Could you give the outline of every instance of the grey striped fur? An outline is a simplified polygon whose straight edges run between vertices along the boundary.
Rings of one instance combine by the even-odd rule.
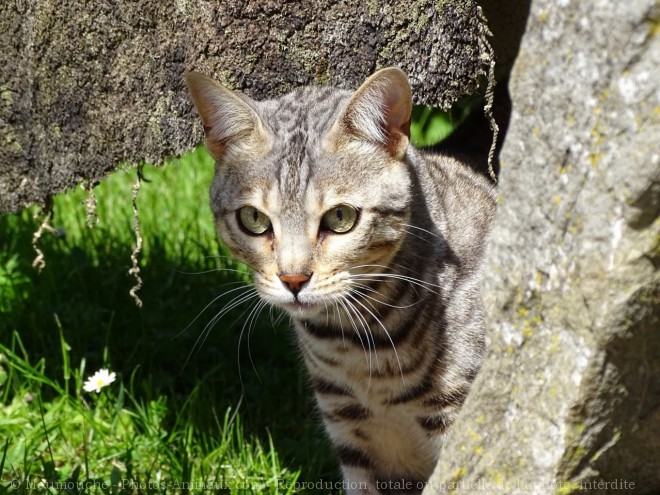
[[[435,466],[442,441],[457,414],[482,363],[484,352],[484,319],[479,288],[481,267],[495,209],[494,188],[484,179],[451,157],[427,155],[407,145],[411,98],[406,75],[394,68],[377,72],[354,93],[331,88],[303,87],[278,99],[256,102],[230,91],[200,74],[188,74],[187,81],[207,133],[207,146],[218,163],[210,198],[219,234],[234,254],[254,269],[254,283],[263,300],[290,313],[325,427],[334,445],[346,481],[367,487],[348,493],[418,493]],[[357,223],[348,233],[338,234],[320,229],[322,214],[339,204],[348,204],[360,211]],[[235,211],[249,204],[269,216],[273,229],[259,236],[250,235],[241,228]],[[288,274],[312,276],[296,295],[278,276]],[[388,481],[407,480],[402,490]]]

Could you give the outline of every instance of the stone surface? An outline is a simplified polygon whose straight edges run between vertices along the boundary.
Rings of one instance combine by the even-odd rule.
[[[533,0],[526,32],[509,82],[513,108],[509,129],[501,155],[500,201],[483,292],[490,318],[489,339],[490,354],[445,447],[426,493],[546,494],[591,493],[660,493],[660,218],[660,4],[651,0],[612,2],[608,0],[569,1]]]
[[[203,138],[182,80],[184,70],[198,70],[256,98],[275,96],[302,84],[316,83],[355,88],[376,69],[397,64],[410,76],[417,101],[446,108],[460,97],[474,93],[486,74],[490,58],[484,43],[484,27],[474,0],[418,0],[391,2],[333,0],[278,2],[270,0],[135,2],[82,2],[78,0],[5,0],[0,3],[0,211],[14,211],[31,203],[43,203],[48,196],[84,181],[97,182],[122,161],[134,164],[144,161],[160,164],[165,157],[188,151]]]

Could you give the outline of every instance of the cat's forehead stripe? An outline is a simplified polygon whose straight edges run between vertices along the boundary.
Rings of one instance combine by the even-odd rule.
[[[291,206],[303,198],[313,172],[314,162],[320,151],[322,137],[327,133],[335,119],[345,94],[329,88],[303,88],[277,100],[276,104],[268,105],[265,109],[271,130],[278,145],[273,150],[276,156],[271,157],[276,165],[275,175],[282,202]]]
[[[283,198],[290,196],[299,198],[302,193],[301,186],[306,186],[309,176],[309,169],[310,165],[306,150],[307,139],[305,133],[300,129],[294,129],[290,134],[289,139],[284,142],[284,149],[281,155],[277,160],[279,167],[277,175],[279,184],[280,192]]]

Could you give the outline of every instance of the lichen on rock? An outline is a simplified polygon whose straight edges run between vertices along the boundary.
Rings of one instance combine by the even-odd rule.
[[[416,0],[406,3],[378,3],[325,0],[309,3],[245,0],[238,2],[197,2],[109,3],[45,0],[37,2],[0,2],[0,166],[0,212],[15,211],[31,204],[44,204],[46,198],[84,181],[98,182],[121,162],[161,164],[164,158],[188,151],[203,140],[183,80],[184,70],[198,70],[256,98],[274,97],[303,84],[328,84],[353,89],[378,68],[396,64],[409,74],[417,102],[443,107],[477,91],[488,71],[493,56],[485,49],[483,20],[475,0]]]

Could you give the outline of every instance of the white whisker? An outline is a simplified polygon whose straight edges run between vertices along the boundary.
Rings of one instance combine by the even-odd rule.
[[[365,354],[365,359],[368,363],[370,374],[371,376],[371,345],[368,340],[369,353],[365,347],[364,342],[351,313],[347,305],[348,301],[346,298],[342,297],[343,298],[337,300],[342,307],[352,325],[354,330],[357,335],[361,345]]]
[[[419,230],[432,236],[438,239],[443,240],[442,236],[436,233],[430,231],[421,227],[410,224],[403,224],[404,227],[410,227]]]
[[[345,350],[346,348],[345,335],[342,318],[341,319],[341,315],[339,312],[339,303],[336,299],[334,302],[334,309],[337,319],[339,323],[342,335],[342,343]]]
[[[258,317],[261,312],[267,304],[264,300],[259,300],[250,313],[247,318],[241,330],[241,333],[239,337],[239,349],[240,345],[241,338],[247,324],[248,332],[247,338],[248,342],[248,355],[252,366],[258,379],[261,381],[261,379],[255,365],[254,361],[252,357],[250,345],[250,338],[251,332],[255,325]]]
[[[358,281],[363,281],[382,282],[382,279],[391,279],[400,280],[423,288],[438,295],[441,294],[429,287],[443,288],[441,286],[415,278],[395,273],[369,273],[367,274],[352,274],[351,279]]]
[[[256,289],[250,286],[233,289],[232,291],[237,290],[242,288],[249,289],[246,293],[242,293],[235,297],[226,305],[207,323],[195,342],[183,366],[185,368],[195,352],[199,350],[206,340],[211,331],[214,327],[218,320],[234,308],[243,303],[257,297]]]
[[[198,320],[205,311],[217,301],[221,298],[231,293],[241,289],[246,289],[254,288],[250,285],[247,285],[243,282],[234,282],[230,284],[240,283],[245,284],[240,287],[235,288],[225,292],[221,294],[216,297],[203,308],[198,314],[186,327],[172,338],[177,338],[182,335]]]
[[[432,245],[438,245],[437,241],[435,242],[419,235],[415,233],[404,229],[407,235],[414,237],[422,241]]]
[[[356,298],[350,294],[347,296],[352,299],[369,313],[379,325],[385,333],[387,337],[390,342],[396,358],[400,371],[403,384],[405,387],[405,382],[401,362],[393,340],[387,330],[378,317]]]
[[[240,351],[242,338],[244,333],[245,327],[249,318],[249,317],[244,320],[244,323],[239,334],[239,339],[237,347],[237,359],[239,376],[239,380],[243,394],[245,394],[244,382],[242,375],[241,360]],[[242,319],[244,314],[249,311],[251,316],[255,309],[262,301],[258,298],[255,302],[250,304],[241,314],[237,319],[236,322]],[[248,354],[252,363],[254,368],[251,356],[249,346],[249,339],[248,342]],[[260,378],[255,367],[254,370],[259,380]],[[259,294],[254,294],[257,296]]]
[[[251,272],[248,272],[236,269],[226,268],[215,268],[196,272],[189,272],[177,269],[171,269],[176,273],[186,275],[201,275],[211,273],[218,273],[227,272],[236,273],[249,276]],[[241,281],[240,283],[246,283]]]
[[[370,388],[372,375],[372,369],[371,350],[373,347],[373,353],[375,358],[376,366],[380,373],[380,364],[378,358],[377,350],[374,338],[368,323],[364,317],[358,309],[347,299],[344,300],[348,306],[354,313],[358,318],[365,332],[367,338],[369,349],[369,380],[367,388],[368,390]],[[350,294],[347,296],[351,297]]]
[[[356,291],[351,290],[351,293],[358,296],[369,299],[379,304],[389,307],[399,309],[404,309],[412,307],[422,302],[422,301],[418,300],[410,304],[402,306],[400,305],[395,305],[387,303],[372,296]],[[373,290],[373,291],[382,296],[378,291]],[[376,309],[372,303],[371,306]],[[363,284],[355,284],[360,286]]]

